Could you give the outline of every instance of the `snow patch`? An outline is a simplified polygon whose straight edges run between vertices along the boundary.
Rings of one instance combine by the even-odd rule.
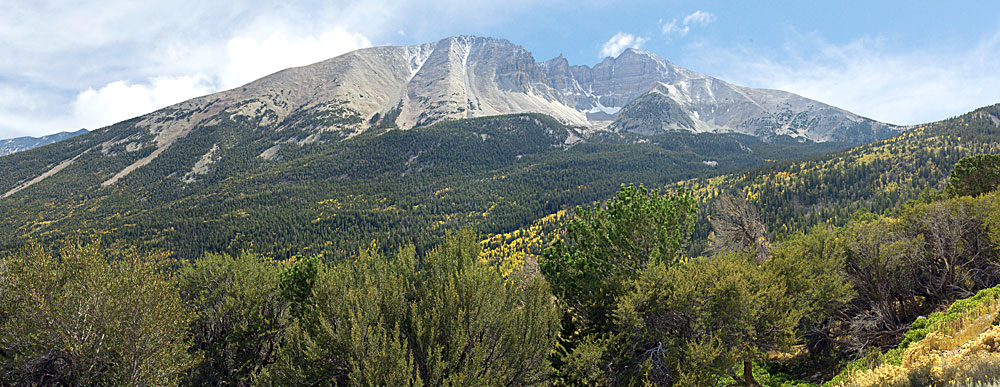
[[[618,113],[622,108],[621,106],[609,107],[605,106],[601,104],[599,99],[595,99],[594,103],[596,105],[586,112],[589,113],[595,113],[602,112],[610,115],[614,115]]]
[[[707,161],[702,161],[702,163],[711,167],[716,167],[718,164],[719,163],[715,160],[705,160]]]

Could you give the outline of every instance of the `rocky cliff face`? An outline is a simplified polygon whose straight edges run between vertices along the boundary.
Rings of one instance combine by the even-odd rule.
[[[607,58],[593,67],[570,64],[563,56],[537,63],[529,51],[502,39],[460,36],[418,46],[367,48],[309,66],[285,70],[240,88],[218,94],[217,98],[248,117],[267,115],[265,122],[279,125],[301,124],[301,120],[287,120],[291,116],[308,117],[318,132],[334,131],[350,136],[374,127],[404,129],[429,125],[444,120],[530,112],[546,114],[572,125],[599,129],[612,121],[611,129],[650,133],[667,130],[687,130],[701,132],[735,132],[765,137],[784,135],[816,141],[839,140],[861,142],[884,137],[902,129],[891,125],[883,124],[825,104],[785,92],[741,87],[675,65],[645,50],[628,49],[616,58]],[[666,115],[657,115],[655,106],[639,106],[647,102],[671,106]]]

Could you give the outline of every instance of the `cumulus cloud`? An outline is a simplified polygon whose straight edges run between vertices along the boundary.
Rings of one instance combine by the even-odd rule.
[[[936,48],[903,52],[890,52],[880,38],[864,38],[840,45],[830,43],[818,36],[805,34],[789,41],[782,52],[765,54],[748,50],[721,49],[717,47],[702,47],[693,57],[700,58],[706,68],[717,68],[719,77],[739,84],[785,90],[827,103],[874,119],[897,124],[916,124],[943,119],[964,113],[979,107],[1000,102],[995,91],[1000,89],[1000,76],[995,69],[1000,60],[1000,33],[980,39],[974,46],[963,48]]]
[[[90,88],[77,94],[72,103],[71,121],[77,126],[95,129],[137,116],[192,98],[218,91],[236,87],[286,68],[306,65],[333,57],[355,49],[371,46],[371,42],[363,35],[336,28],[315,36],[293,36],[284,32],[271,34],[263,38],[233,37],[226,43],[225,56],[218,64],[204,66],[201,70],[207,70],[212,74],[198,74],[174,76],[154,77],[140,83],[134,83],[127,80],[116,80],[96,89]]]
[[[691,25],[705,26],[715,21],[717,18],[714,14],[699,10],[696,11],[682,18],[680,22],[675,18],[666,23],[660,20],[661,32],[665,35],[682,37],[688,34],[691,30]]]
[[[144,114],[163,107],[180,102],[193,97],[208,93],[214,88],[206,75],[197,76],[161,77],[150,79],[148,84],[132,84],[124,80],[112,82],[98,89],[88,89],[78,94],[72,103],[72,119],[80,127],[94,129]]]
[[[646,40],[645,38],[635,36],[631,34],[622,32],[619,32],[602,45],[600,53],[600,57],[615,57],[628,48],[634,48],[638,49]]]
[[[238,86],[269,74],[286,68],[305,65],[328,59],[347,52],[372,45],[368,38],[358,33],[353,33],[335,26],[331,31],[324,32],[316,36],[290,37],[283,34],[272,34],[262,39],[239,37],[229,40],[227,47],[228,56],[226,65],[219,74],[221,88],[226,89]]]

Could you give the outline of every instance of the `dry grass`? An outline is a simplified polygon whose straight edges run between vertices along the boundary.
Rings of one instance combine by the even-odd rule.
[[[1000,326],[994,325],[1000,305],[993,303],[989,303],[970,311],[963,317],[936,327],[922,340],[913,344],[904,352],[901,365],[883,364],[872,369],[857,372],[840,385],[853,387],[882,386],[902,387],[919,386],[989,386],[1000,383]]]

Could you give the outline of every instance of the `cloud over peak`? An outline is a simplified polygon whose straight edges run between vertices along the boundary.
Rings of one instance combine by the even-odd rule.
[[[628,48],[633,48],[638,49],[647,40],[644,38],[635,36],[631,34],[622,32],[619,32],[602,45],[600,57],[615,57]]]

